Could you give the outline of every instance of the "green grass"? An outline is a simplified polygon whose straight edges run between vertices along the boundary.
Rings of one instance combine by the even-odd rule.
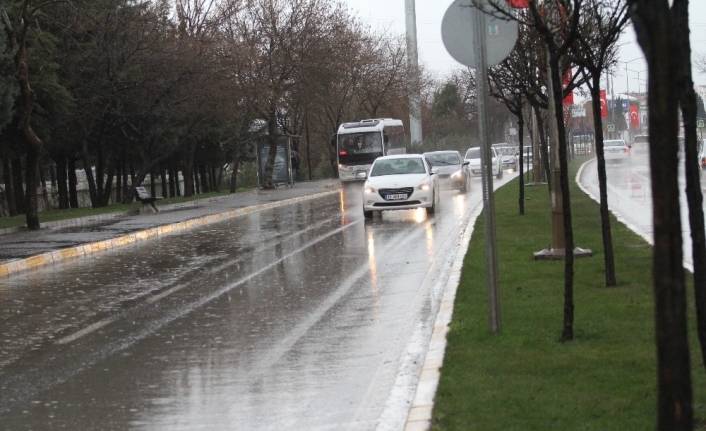
[[[455,302],[452,322],[433,413],[432,430],[500,430],[504,431],[553,430],[656,430],[656,369],[651,276],[651,246],[614,219],[611,220],[618,287],[605,288],[599,206],[572,182],[571,197],[575,245],[592,250],[595,256],[575,260],[574,302],[575,306],[574,341],[560,343],[563,314],[564,261],[533,261],[532,253],[545,248],[551,241],[550,198],[545,187],[526,187],[525,216],[519,216],[517,199],[518,183],[516,179],[495,193],[502,332],[498,335],[489,334],[482,216],[478,219],[465,261]],[[698,351],[692,299],[689,319],[696,430],[706,430],[706,376]]]
[[[130,204],[112,204],[105,207],[97,208],[88,207],[62,210],[58,210],[43,211],[39,213],[39,219],[41,223],[91,216],[112,213],[116,213],[128,211],[137,211],[142,204],[139,202],[134,202]],[[188,197],[173,197],[162,199],[156,202],[157,206],[180,203],[226,195],[230,194],[227,189],[219,192],[213,192],[198,194]],[[0,229],[26,225],[26,217],[24,213],[13,217],[0,217]],[[240,188],[236,192],[244,192],[252,190],[252,188]]]

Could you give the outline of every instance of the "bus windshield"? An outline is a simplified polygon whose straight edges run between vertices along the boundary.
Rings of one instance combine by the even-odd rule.
[[[339,134],[338,139],[338,158],[340,164],[349,165],[358,165],[371,164],[375,159],[383,154],[383,146],[380,132],[364,132],[362,133]]]

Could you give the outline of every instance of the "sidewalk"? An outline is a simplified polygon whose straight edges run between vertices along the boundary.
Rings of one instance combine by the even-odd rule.
[[[42,224],[40,231],[30,231],[24,228],[16,229],[3,229],[0,233],[0,276],[12,276],[27,269],[124,245],[166,234],[264,209],[285,205],[338,192],[340,185],[339,180],[322,180],[318,181],[297,183],[292,187],[281,187],[271,190],[259,190],[182,203],[160,206],[158,213],[140,214],[136,212],[107,214]]]

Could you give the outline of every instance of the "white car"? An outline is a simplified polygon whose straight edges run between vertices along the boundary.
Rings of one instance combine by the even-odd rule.
[[[481,147],[472,147],[467,150],[464,159],[470,162],[469,169],[472,175],[479,176],[481,175]],[[503,170],[501,166],[501,160],[496,151],[496,149],[491,147],[491,158],[492,174],[496,176],[499,179],[503,177]]]
[[[439,183],[438,176],[432,172],[432,167],[426,158],[419,154],[401,154],[378,157],[372,164],[368,178],[365,182],[363,189],[363,209],[365,218],[371,218],[376,211],[426,208],[427,214],[434,214],[439,200]]]
[[[603,149],[604,158],[606,162],[610,160],[619,163],[625,160],[629,160],[630,154],[630,148],[624,140],[620,139],[616,140],[605,140],[603,143],[604,148]]]

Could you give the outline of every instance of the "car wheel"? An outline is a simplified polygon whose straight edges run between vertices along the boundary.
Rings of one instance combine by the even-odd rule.
[[[365,210],[363,211],[364,217],[364,218],[368,219],[373,217],[373,211],[369,211]]]
[[[428,215],[431,215],[435,213],[436,205],[436,194],[435,192],[432,198],[432,206],[426,208],[426,211]]]

